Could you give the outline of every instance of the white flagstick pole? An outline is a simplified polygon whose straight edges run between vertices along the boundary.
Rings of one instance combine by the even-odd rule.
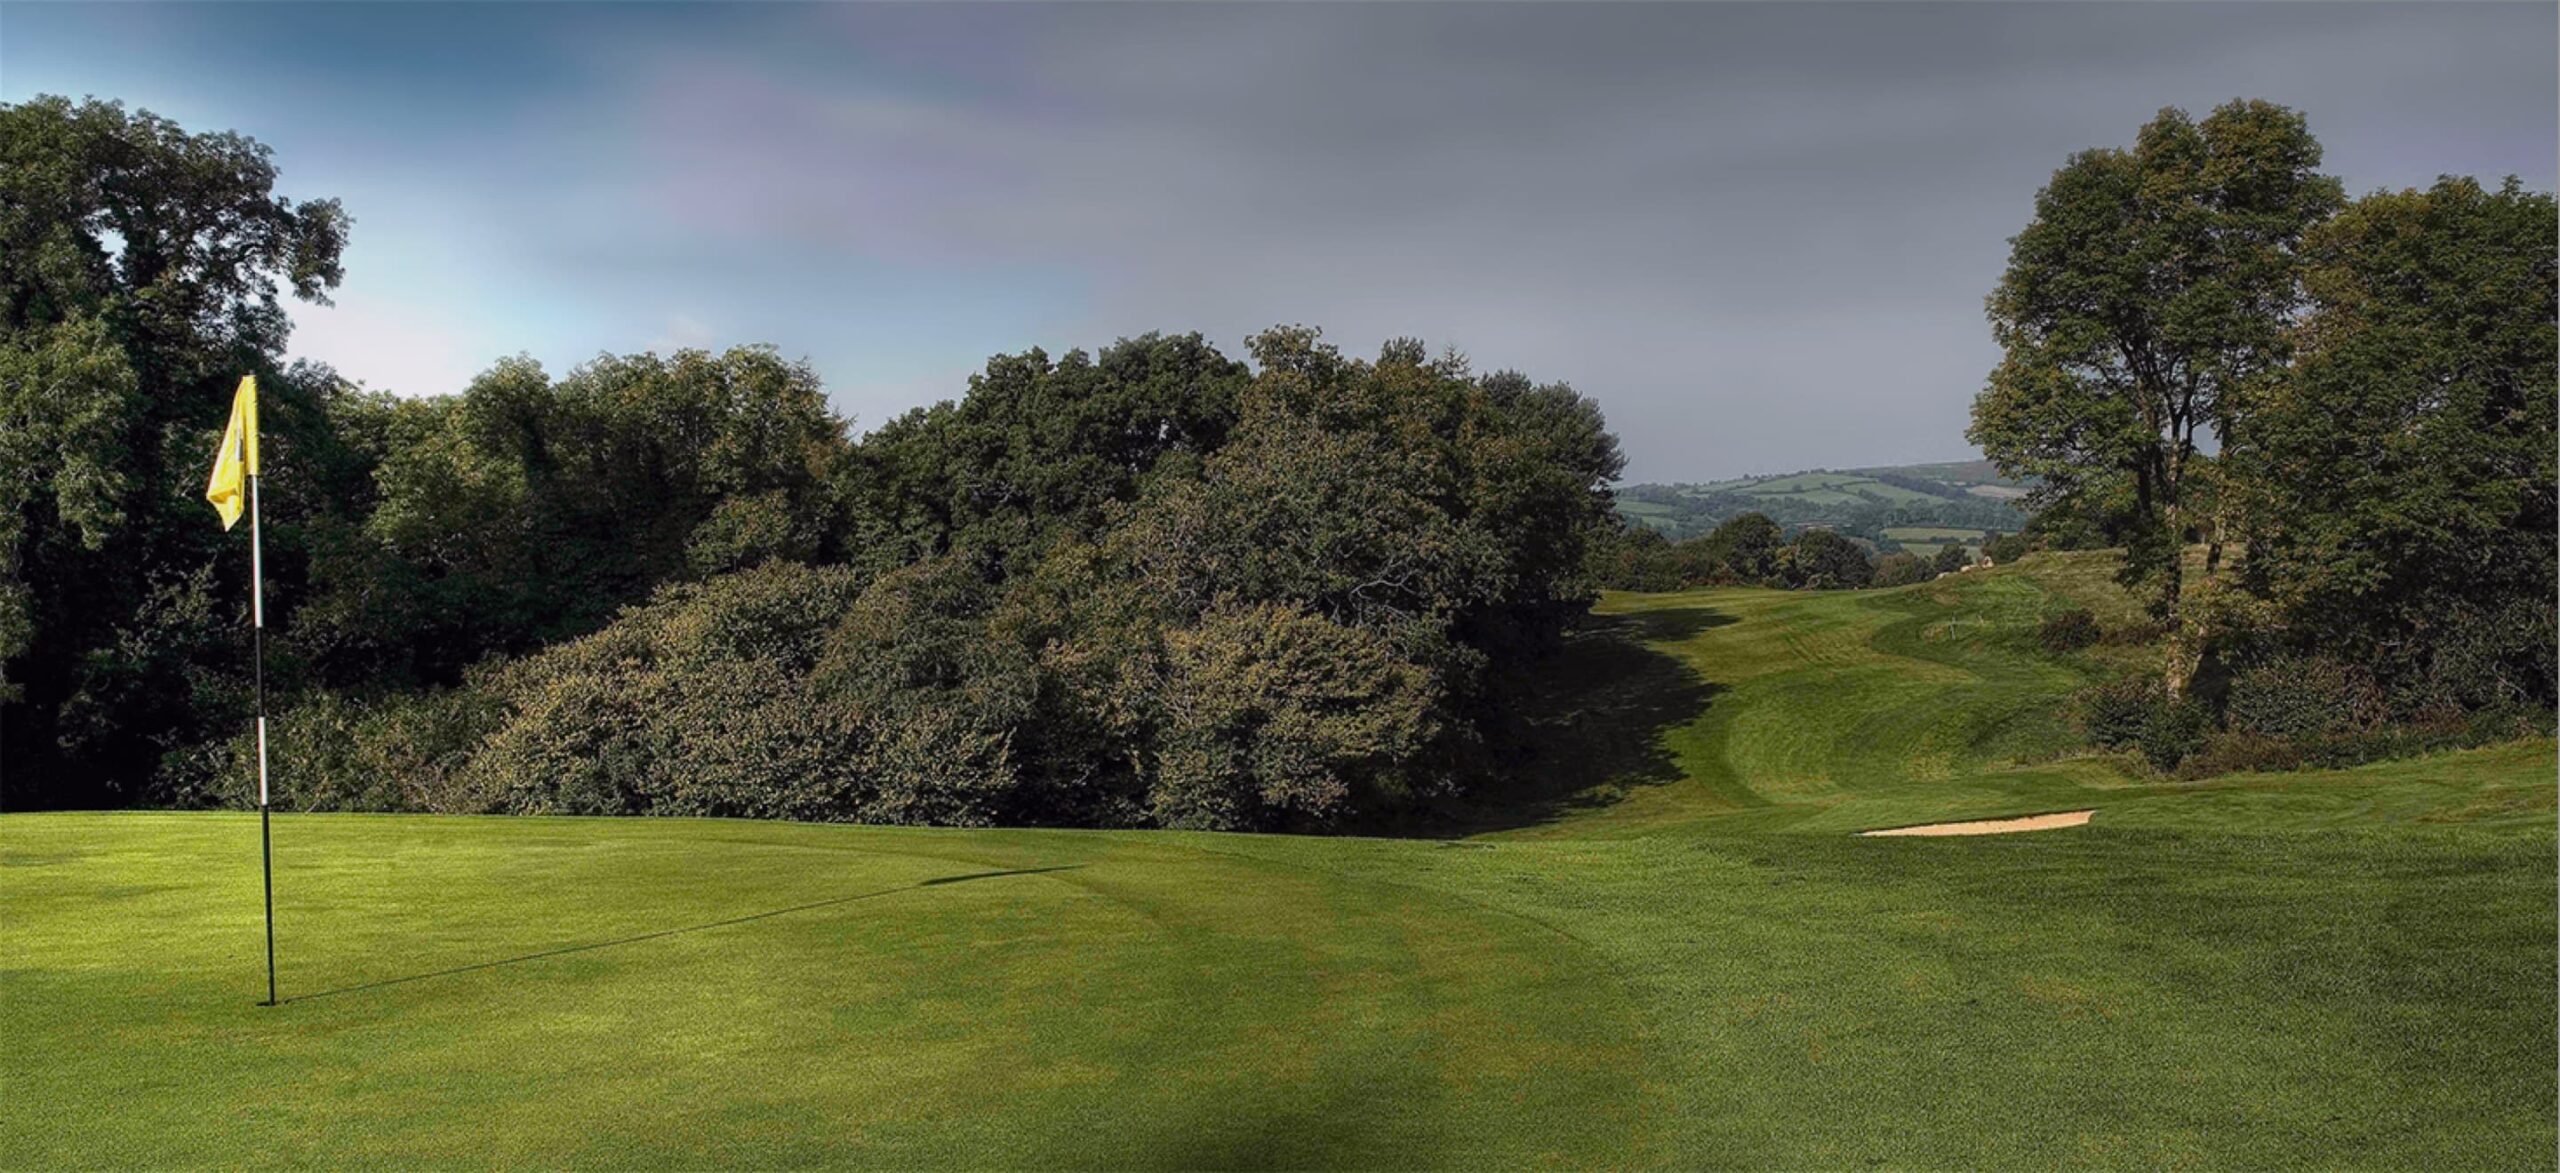
[[[260,810],[269,996],[264,1005],[277,1005],[274,946],[272,860],[267,753],[267,727],[263,682],[263,582],[261,518],[259,506],[259,477],[253,473],[247,477],[251,503],[253,558],[253,618],[257,721],[258,799]]]

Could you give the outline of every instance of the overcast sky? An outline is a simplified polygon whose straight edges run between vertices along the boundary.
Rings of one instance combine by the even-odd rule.
[[[867,428],[908,407],[957,395],[990,353],[1094,346],[1143,330],[1200,330],[1231,351],[1260,326],[1305,321],[1359,354],[1398,334],[1579,387],[1603,404],[1640,481],[1971,457],[1961,431],[1993,351],[1980,309],[2037,189],[2073,149],[2126,143],[2156,109],[2259,96],[2303,109],[2350,192],[2424,184],[2440,173],[2519,176],[2540,191],[2554,187],[2560,12],[2553,4],[1674,4],[1154,6],[50,5],[0,4],[0,99],[50,92],[123,98],[197,129],[234,128],[273,146],[288,196],[341,196],[357,223],[335,309],[298,308],[293,351],[405,395],[454,392],[498,356],[527,351],[559,373],[601,351],[765,341],[813,362],[841,407]]]

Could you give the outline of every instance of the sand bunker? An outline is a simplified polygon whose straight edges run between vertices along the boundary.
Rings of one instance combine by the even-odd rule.
[[[1963,836],[2035,831],[2078,826],[2088,823],[2096,811],[2092,809],[2003,819],[1944,823],[1860,832],[1866,837],[1903,836]]]

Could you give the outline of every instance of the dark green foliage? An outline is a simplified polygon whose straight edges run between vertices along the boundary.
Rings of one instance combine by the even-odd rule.
[[[1755,511],[1744,513],[1721,525],[1704,539],[1704,549],[1709,559],[1739,582],[1758,583],[1778,577],[1782,572],[1780,553],[1785,541],[1781,528],[1765,514]]]
[[[2295,740],[2237,730],[2226,730],[2208,736],[2203,743],[2178,763],[2177,774],[2183,778],[2202,778],[2227,773],[2251,771],[2282,771],[2301,768],[2307,761],[2303,746]]]
[[[1875,569],[1865,550],[1852,540],[1827,530],[1806,530],[1787,548],[1782,570],[1790,583],[1809,589],[1854,589],[1871,585]]]
[[[2154,768],[2164,771],[2174,770],[2183,760],[2202,749],[2213,728],[2212,713],[2205,704],[2191,696],[2156,705],[2145,722],[2136,743],[2144,757]]]
[[[2367,663],[2393,687],[2461,707],[2551,703],[2554,696],[2555,531],[2555,326],[2554,268],[2560,240],[2552,197],[2450,177],[2426,191],[2381,192],[2358,201],[2304,243],[2312,311],[2298,331],[2299,363],[2271,390],[2240,439],[2235,460],[2253,528],[2244,579],[2277,607],[2291,643]]]
[[[2135,744],[2166,699],[2160,681],[2146,676],[2127,676],[2093,685],[2074,694],[2071,706],[2075,721],[2091,743],[2104,748],[2119,749]]]
[[[270,720],[272,743],[292,749],[273,774],[273,804],[284,810],[403,811],[482,813],[503,809],[497,795],[475,785],[464,769],[482,742],[504,719],[495,694],[482,687],[392,692],[364,701],[330,690],[311,689]],[[253,731],[246,731],[163,767],[151,798],[157,804],[192,807],[253,805],[256,745]]]
[[[1679,549],[1658,531],[1649,527],[1618,522],[1593,539],[1585,572],[1597,586],[1606,589],[1659,592],[1678,590],[1689,584],[1679,560]]]
[[[2005,354],[1975,406],[1970,438],[2009,475],[2036,478],[2033,504],[2080,514],[2105,528],[2109,543],[2127,545],[2126,581],[2154,583],[2161,615],[2177,615],[2179,551],[2198,522],[2196,475],[2209,466],[2200,445],[2229,438],[2250,394],[2286,359],[2285,317],[2297,301],[2296,250],[2305,233],[2339,205],[2338,181],[2317,172],[2322,152],[2298,113],[2264,102],[2235,100],[2198,122],[2171,108],[2143,127],[2132,150],[2096,149],[2076,153],[2037,196],[2034,219],[2013,241],[2009,265],[1988,306],[1994,334]]]
[[[1983,545],[1983,555],[1995,565],[2007,565],[2024,556],[2033,548],[2029,538],[2019,534],[2000,534],[1992,537]]]
[[[591,630],[662,583],[775,558],[824,559],[840,550],[843,524],[835,487],[847,452],[844,422],[830,410],[812,372],[763,348],[738,348],[716,355],[701,351],[601,358],[554,383],[529,359],[505,359],[454,398],[404,402],[391,409],[391,445],[376,476],[381,500],[364,524],[357,571],[327,585],[362,594],[371,607],[348,606],[324,588],[313,601],[326,614],[352,614],[417,657],[404,665],[360,662],[347,670],[445,681],[485,654],[519,652]]]
[[[534,612],[556,570],[594,574],[577,604],[666,579],[651,598],[596,631],[481,672],[465,690],[485,716],[429,791],[345,789],[370,771],[410,772],[334,699],[313,700],[300,731],[333,745],[300,803],[536,812],[694,814],[977,825],[1001,822],[1315,829],[1451,792],[1496,710],[1487,680],[1552,648],[1557,626],[1582,605],[1617,453],[1595,410],[1570,392],[1392,346],[1377,364],[1345,360],[1305,330],[1279,330],[1254,340],[1265,367],[1180,444],[1132,452],[1130,432],[1163,433],[1162,421],[1055,434],[994,429],[990,421],[1034,422],[1001,400],[1045,391],[1126,398],[1111,372],[1162,373],[1139,358],[1170,353],[1217,372],[1186,344],[1122,343],[1097,367],[999,359],[998,404],[941,408],[835,462],[832,416],[787,411],[803,382],[759,351],[611,361],[553,387],[528,365],[504,365],[458,400],[392,406],[381,429],[410,436],[383,461],[385,493],[369,527],[378,560],[415,569],[426,584],[466,583],[513,623],[575,626],[574,614]],[[720,386],[769,426],[727,439],[745,419],[713,413],[696,424],[713,452],[750,451],[781,479],[644,447],[628,459],[657,479],[616,483],[626,510],[577,526],[603,500],[567,483],[571,469],[611,479],[604,455],[649,440],[592,405],[655,401],[662,420],[698,385]],[[934,470],[931,445],[965,441],[1026,477],[1056,459],[1092,474],[1046,482],[1059,512],[1008,504],[962,467],[893,484],[864,479],[880,467]],[[874,574],[879,548],[814,569],[843,533],[868,533],[921,555]],[[616,560],[568,547],[579,534],[623,534],[634,549]],[[1198,387],[1149,375],[1163,407],[1194,404]],[[830,530],[831,486],[859,485],[847,525]],[[472,543],[465,521],[495,527],[494,540]]]
[[[1932,560],[1932,568],[1937,575],[1957,572],[1973,564],[1974,558],[1962,544],[1950,543],[1940,549]]]
[[[864,593],[862,577],[852,570],[773,563],[706,582],[674,586],[599,632],[508,665],[480,687],[497,703],[501,720],[462,770],[463,790],[484,797],[490,809],[532,813],[641,813],[818,818],[859,812],[873,795],[850,766],[864,749],[852,711],[825,701],[812,676],[840,615]]]
[[[2181,778],[2199,778],[2242,770],[2275,771],[2303,768],[2343,768],[2395,758],[2478,747],[2525,737],[2548,736],[2553,726],[2548,710],[2505,709],[2463,713],[2449,711],[2330,733],[2308,733],[2286,737],[2232,729],[2210,735],[2200,750],[2182,761],[2176,771]]]
[[[2037,637],[2042,646],[2049,651],[2061,653],[2083,649],[2098,643],[2101,637],[2101,630],[2093,614],[2085,608],[2075,608],[2048,616],[2038,627]]]
[[[1430,740],[1436,693],[1428,672],[1401,658],[1383,635],[1333,622],[1290,605],[1264,604],[1215,610],[1168,637],[1163,734],[1148,808],[1162,826],[1207,828],[1321,826],[1345,813],[1410,797],[1405,778],[1415,752]]]
[[[2233,679],[2226,704],[2226,724],[2234,732],[2286,739],[2332,736],[2373,728],[2387,716],[2386,698],[2368,670],[2329,656],[2284,657],[2241,673]]]
[[[233,386],[244,372],[262,376],[269,459],[298,469],[264,487],[271,574],[284,581],[302,576],[306,528],[343,513],[350,469],[321,404],[335,377],[315,368],[284,369],[285,295],[321,302],[338,282],[349,220],[334,200],[295,201],[274,195],[278,172],[263,145],[234,134],[191,134],[164,119],[114,103],[44,97],[0,107],[0,468],[0,743],[8,747],[7,806],[96,805],[133,800],[160,761],[237,729],[246,648],[232,621],[245,599],[246,565],[216,557],[224,545],[199,492]]]
[[[2343,206],[2298,115],[2263,103],[2235,102],[2197,124],[2173,109],[2145,128],[2135,149],[2078,154],[2038,197],[2036,218],[2018,238],[1990,311],[2005,357],[1976,406],[1972,436],[2006,471],[2039,477],[2032,537],[2056,549],[2110,543],[2127,548],[2126,580],[2156,582],[2173,689],[2226,654],[2336,657],[2362,666],[2399,716],[2550,707],[2560,686],[2553,598],[2560,592],[2560,483],[2552,372],[2560,353],[2559,234],[2552,197],[2448,176],[2426,191],[2379,192]],[[2183,550],[2202,541],[2207,575],[2229,572],[2236,587],[2193,615],[2180,612]],[[2239,734],[2335,741],[2342,733],[2271,732],[2248,725]],[[2224,544],[2245,547],[2235,569],[2224,565]]]
[[[1877,561],[1874,585],[1880,587],[1900,586],[1926,581],[1934,576],[1934,570],[1917,556],[1907,553],[1897,552],[1883,556]]]
[[[2155,768],[2191,779],[2232,772],[2346,767],[2395,757],[2480,746],[2523,736],[2548,735],[2553,723],[2549,709],[2517,707],[2465,710],[2449,706],[2413,711],[2400,707],[2363,666],[2319,656],[2285,656],[2239,671],[2229,682],[2219,719],[2200,686],[2195,693],[2172,701],[2158,679],[2148,676],[2124,677],[2085,689],[2073,696],[2073,716],[2091,744],[2108,749],[2137,748]]]
[[[860,447],[854,495],[860,503],[856,557],[882,568],[963,548],[1004,561],[1029,559],[1061,538],[1092,538],[1103,528],[1109,509],[1129,503],[1160,465],[1190,466],[1225,443],[1249,371],[1195,334],[1126,338],[1091,355],[1077,349],[1053,361],[1042,349],[991,358],[960,400],[908,412],[877,429]]]
[[[1779,575],[1783,538],[1765,516],[1754,513],[1729,521],[1715,533],[1670,542],[1648,526],[1625,525],[1594,542],[1589,573],[1597,585],[1610,589],[1668,591],[1713,584],[1750,583],[1789,586]]]
[[[820,704],[843,715],[857,741],[844,764],[852,793],[825,799],[828,817],[884,822],[984,825],[1006,819],[1022,781],[1011,751],[1016,730],[1032,717],[1038,686],[1033,655],[988,623],[998,598],[978,567],[966,558],[944,556],[893,571],[873,583],[833,627],[812,682]]]

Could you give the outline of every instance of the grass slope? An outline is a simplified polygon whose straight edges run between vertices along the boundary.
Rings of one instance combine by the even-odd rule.
[[[0,1165],[345,1164],[1267,1166],[2497,1167],[2548,1164],[2555,1141],[2553,746],[2531,742],[2354,770],[2161,784],[2069,749],[2056,701],[2106,663],[2041,655],[2028,634],[2045,610],[2110,599],[2099,560],[2047,557],[1900,590],[1812,595],[1733,590],[1613,598],[1550,679],[1537,779],[1455,839],[1329,839],[1181,834],[913,830],[682,821],[299,816],[278,819],[283,1007],[260,1009],[254,821],[231,815],[0,816]],[[1858,827],[2097,806],[2088,828],[1973,840],[1858,840]]]

